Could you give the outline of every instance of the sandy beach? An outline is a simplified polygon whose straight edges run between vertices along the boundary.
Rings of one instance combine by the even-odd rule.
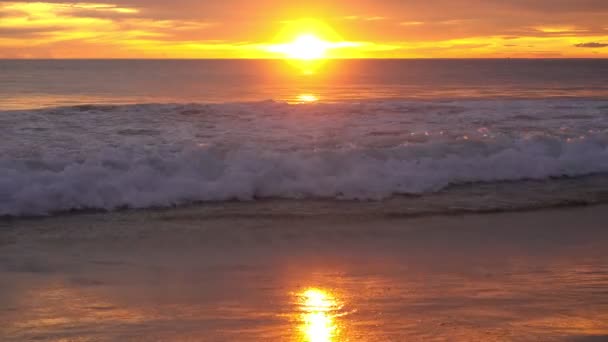
[[[340,215],[312,216],[263,212],[256,215],[233,215],[231,207],[243,205],[228,203],[210,213],[195,206],[181,209],[62,215],[50,218],[5,220],[0,223],[0,336],[2,341],[451,341],[602,341],[608,339],[608,253],[607,206],[601,206],[521,212],[420,217],[414,218],[365,215]]]

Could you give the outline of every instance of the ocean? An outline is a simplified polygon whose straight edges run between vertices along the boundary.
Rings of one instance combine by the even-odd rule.
[[[342,342],[347,341],[608,341],[608,229],[608,60],[336,60],[316,65],[314,70],[283,61],[233,60],[152,61],[136,60],[2,60],[0,68],[0,340],[9,342],[228,341]]]
[[[496,60],[331,60],[311,74],[283,61],[253,60],[2,60],[0,66],[0,216],[35,216],[82,210],[111,210],[129,208],[158,208],[227,201],[307,200],[316,212],[316,201],[335,201],[336,210],[365,201],[382,202],[362,207],[397,215],[467,211],[492,211],[604,202],[608,196],[608,60]]]

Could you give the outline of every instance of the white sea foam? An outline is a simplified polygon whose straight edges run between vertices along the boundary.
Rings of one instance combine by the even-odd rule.
[[[152,105],[66,108],[0,113],[0,119],[5,123],[0,130],[5,139],[0,160],[0,215],[41,215],[59,211],[89,208],[103,209],[163,207],[201,201],[250,200],[269,197],[290,198],[380,199],[399,194],[421,194],[438,191],[452,184],[574,176],[608,172],[608,138],[604,102],[579,100],[541,101],[505,101],[403,102],[395,101],[307,105],[297,106],[271,102],[243,104],[195,105]]]

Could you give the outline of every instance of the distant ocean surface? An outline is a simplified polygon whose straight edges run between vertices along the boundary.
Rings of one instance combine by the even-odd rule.
[[[608,194],[608,60],[364,60],[330,61],[309,74],[283,61],[235,60],[150,61],[138,60],[76,60],[0,60],[0,216],[33,216],[88,209],[154,208],[231,201],[251,203],[310,203],[307,213],[349,211],[403,215],[512,210],[607,202]]]

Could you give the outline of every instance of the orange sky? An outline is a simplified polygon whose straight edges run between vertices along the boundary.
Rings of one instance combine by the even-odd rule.
[[[326,1],[310,0],[298,2],[273,0],[216,0],[212,1],[190,0],[131,0],[97,1],[81,3],[60,1],[40,2],[0,0],[0,58],[268,58],[281,57],[271,46],[289,41],[291,35],[318,30],[321,38],[332,43],[328,56],[343,58],[368,57],[376,58],[545,57],[608,57],[608,0],[385,0],[344,0]]]

